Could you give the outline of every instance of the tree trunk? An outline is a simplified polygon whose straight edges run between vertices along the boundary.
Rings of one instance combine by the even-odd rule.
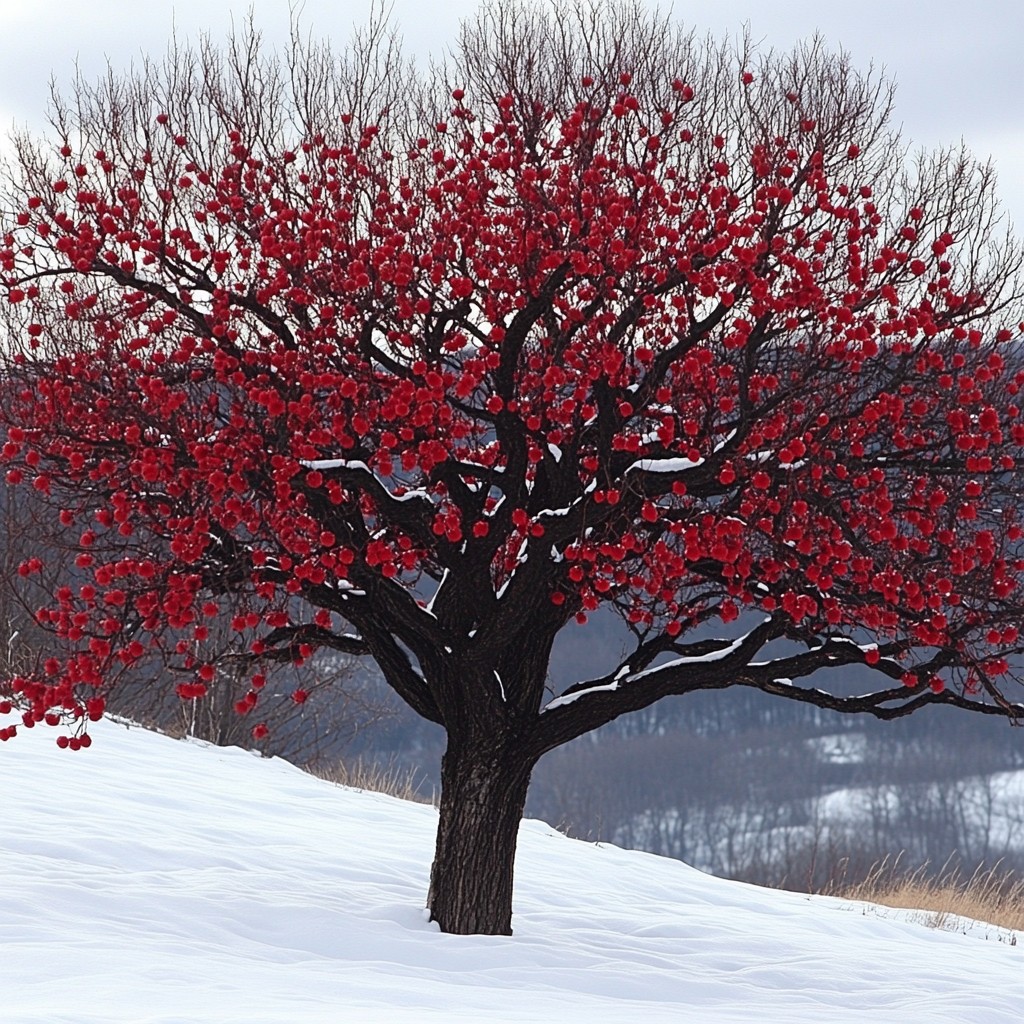
[[[440,816],[435,857],[432,869],[428,906],[431,919],[447,933],[510,935],[515,849],[533,764],[521,751],[497,742],[456,743],[450,736],[442,762]]]

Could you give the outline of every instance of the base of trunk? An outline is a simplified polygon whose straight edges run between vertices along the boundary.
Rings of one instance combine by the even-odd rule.
[[[450,742],[442,762],[442,782],[439,826],[428,900],[429,917],[446,933],[510,935],[515,849],[533,764],[498,748],[461,750]]]

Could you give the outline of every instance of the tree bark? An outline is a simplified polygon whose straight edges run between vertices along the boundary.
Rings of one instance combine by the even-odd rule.
[[[442,762],[440,816],[435,857],[432,869],[428,906],[431,919],[446,933],[511,935],[514,862],[519,827],[534,762],[513,744],[481,741],[470,743],[453,741],[450,736]]]

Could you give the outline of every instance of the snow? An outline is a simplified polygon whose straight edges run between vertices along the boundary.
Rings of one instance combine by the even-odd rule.
[[[556,509],[543,509],[534,516],[535,521],[539,521],[541,517],[563,517],[569,514],[575,506],[579,504],[587,494],[596,489],[597,482],[596,479],[590,481],[584,490],[582,495],[573,500],[569,506]]]
[[[626,468],[627,473],[635,469],[647,472],[662,473],[674,473],[685,472],[703,465],[705,460],[703,458],[693,459],[685,457],[661,458],[651,458],[636,460]]]
[[[309,469],[315,471],[327,471],[340,468],[348,468],[360,470],[369,473],[371,472],[368,466],[364,461],[356,460],[349,460],[341,458],[335,458],[333,459],[305,460],[300,460],[300,464]]]
[[[682,656],[657,665],[629,677],[630,681],[640,679],[657,673],[666,670],[693,664],[708,663],[721,660],[736,652],[749,638],[750,634],[748,633],[730,642],[725,646],[701,655]]]
[[[340,578],[336,578],[325,583],[329,588],[335,590],[343,598],[365,596],[365,591],[357,587],[346,579]]]
[[[547,703],[541,711],[548,711],[573,703],[582,697],[601,692],[614,691],[618,689],[623,673],[620,672],[614,679],[607,683],[595,685],[556,697]]]
[[[917,786],[905,791],[893,783],[871,787],[848,787],[834,790],[816,801],[813,817],[817,820],[863,828],[879,813],[899,816],[901,801],[912,800],[932,806],[948,806],[952,800],[957,810],[947,810],[945,814],[955,814],[961,827],[978,836],[984,836],[986,846],[994,850],[1023,849],[1024,845],[1024,771],[1017,770],[964,777],[953,783]],[[856,742],[851,738],[850,757],[846,763],[856,763]],[[832,763],[844,763],[837,756]]]
[[[279,761],[100,722],[88,751],[58,751],[52,730],[40,728],[0,747],[0,781],[6,804],[0,840],[4,884],[0,900],[4,1024],[386,1024],[534,1024],[553,1021],[736,1024],[756,1019],[761,1024],[906,1024],[1017,1024],[1024,1001],[1024,946],[930,929],[895,911],[878,917],[866,905],[761,889],[706,876],[677,861],[567,839],[538,821],[522,825],[512,938],[443,936],[422,915],[437,816],[432,808],[336,787]]]
[[[616,675],[610,682],[593,685],[567,693],[553,699],[543,707],[541,711],[549,711],[572,703],[581,698],[597,692],[617,690],[622,682],[628,683],[668,670],[688,665],[714,662],[725,658],[736,651],[750,637],[749,633],[725,644],[720,648],[701,655],[682,656],[632,674],[627,665],[618,671]]]
[[[830,644],[851,644],[866,654],[873,651],[878,651],[878,643],[870,643],[860,644],[851,638],[846,636],[833,634],[827,637],[823,642],[807,647],[807,652],[815,652],[821,650]],[[773,665],[786,663],[791,660],[792,655],[786,655],[765,661],[754,661],[750,663],[751,667],[766,668]],[[879,658],[878,665],[889,665],[900,666],[900,662],[896,659],[891,657]],[[791,682],[791,680],[776,679],[777,682]],[[791,546],[794,542],[785,542]]]
[[[495,593],[496,599],[500,601],[514,578],[515,574],[519,567],[526,563],[528,559],[528,538],[524,537],[521,542],[520,546],[516,559],[516,567],[499,587]]]
[[[572,506],[555,509],[546,509],[542,510],[537,514],[536,518],[538,521],[541,516],[554,517],[564,517],[570,513]],[[577,504],[580,499],[575,500],[572,505]]]
[[[300,465],[314,471],[328,471],[341,468],[358,470],[371,475],[387,493],[390,500],[402,502],[422,497],[433,502],[434,498],[427,490],[421,488],[410,488],[399,494],[394,493],[380,476],[373,472],[364,461],[339,458],[331,459],[307,460],[300,460]]]
[[[816,753],[820,761],[831,764],[861,764],[865,763],[868,746],[866,733],[853,732],[824,735],[805,741],[806,746]]]
[[[733,440],[737,433],[737,429],[733,428],[715,445],[714,452],[716,453],[722,450]]]
[[[505,467],[500,465],[489,465],[471,460],[460,460],[460,466],[472,470],[479,470],[484,474],[500,474],[505,472]]]
[[[423,610],[428,614],[436,618],[433,608],[435,602],[437,598],[449,577],[449,569],[445,568],[436,588],[432,595],[423,607]]]

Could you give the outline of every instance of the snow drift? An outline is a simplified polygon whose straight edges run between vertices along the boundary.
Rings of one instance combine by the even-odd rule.
[[[5,804],[0,839],[4,883],[0,908],[1,1018],[7,1024],[267,1024],[446,1022],[614,1021],[793,1024],[897,1024],[1017,1024],[1024,1008],[1024,951],[983,926],[962,934],[932,931],[902,915],[847,902],[760,889],[703,875],[679,862],[567,839],[539,821],[524,822],[520,835],[513,938],[443,936],[423,915],[436,820],[433,808],[340,788],[251,753],[182,742],[107,721],[96,724],[91,750],[58,751],[48,730],[0,747],[0,780]]]

